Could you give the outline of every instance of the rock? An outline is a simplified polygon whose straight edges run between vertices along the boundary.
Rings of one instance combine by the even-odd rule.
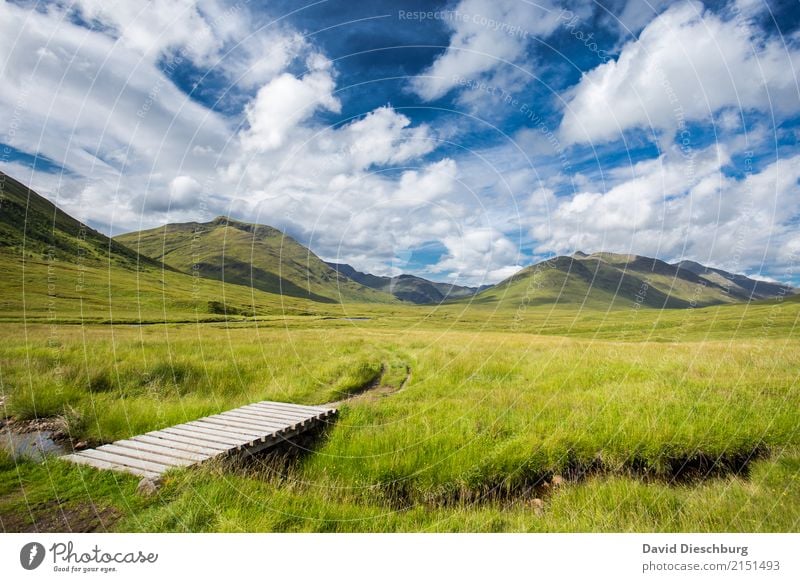
[[[531,501],[531,505],[536,515],[542,515],[544,508],[544,504],[542,499],[538,498],[535,498]]]
[[[141,495],[145,497],[149,497],[156,494],[160,488],[161,484],[160,480],[147,477],[143,477],[140,481],[137,487],[137,494]]]
[[[552,479],[551,480],[551,485],[554,487],[558,487],[563,486],[565,482],[563,477],[559,475],[554,475]]]

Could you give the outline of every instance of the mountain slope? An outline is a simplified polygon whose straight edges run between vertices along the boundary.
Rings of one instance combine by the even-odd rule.
[[[398,299],[418,304],[429,304],[440,303],[445,300],[472,296],[478,292],[479,288],[430,281],[420,277],[405,274],[393,277],[378,276],[361,272],[346,264],[328,262],[327,265],[342,275],[365,286],[392,294]]]
[[[785,294],[786,286],[772,282],[755,280],[743,275],[735,274],[719,269],[708,267],[693,261],[684,260],[673,265],[692,272],[727,289],[732,295],[746,299],[766,299]]]
[[[24,253],[29,257],[37,256],[68,260],[80,258],[84,263],[109,262],[130,268],[136,268],[140,265],[154,267],[159,267],[158,263],[146,257],[140,259],[135,252],[66,214],[52,203],[13,178],[0,171],[0,249],[6,253]]]
[[[0,318],[52,321],[165,321],[215,319],[240,314],[330,313],[311,301],[284,297],[180,273],[144,256],[94,230],[65,213],[43,197],[7,175],[0,173]]]
[[[269,226],[244,223],[225,217],[219,217],[207,223],[193,222],[167,225],[153,229],[121,235],[114,238],[140,253],[185,273],[193,273],[203,278],[214,279],[287,296],[305,298],[324,303],[347,302],[391,303],[395,301],[391,295],[369,288],[340,275],[305,247],[280,231]]]
[[[741,282],[736,286],[726,285],[717,273],[715,277],[698,274],[695,270],[669,264],[661,260],[639,256],[609,253],[577,254],[570,256],[561,256],[530,266],[495,286],[476,295],[471,301],[477,304],[536,305],[548,304],[559,305],[581,305],[598,308],[621,308],[641,306],[657,308],[686,308],[745,301],[751,298],[745,287],[751,284],[759,291],[758,298],[778,297],[780,286],[767,287],[744,276],[737,276]]]

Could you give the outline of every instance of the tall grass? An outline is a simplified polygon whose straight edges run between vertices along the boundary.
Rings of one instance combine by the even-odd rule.
[[[107,442],[264,399],[311,404],[340,400],[374,387],[383,397],[344,400],[339,420],[312,446],[312,452],[286,465],[254,466],[243,472],[218,467],[171,475],[164,499],[131,511],[119,528],[139,530],[424,531],[717,530],[784,530],[797,523],[800,432],[800,344],[792,331],[797,309],[789,303],[767,328],[723,312],[705,333],[706,321],[694,314],[663,315],[672,322],[655,341],[645,341],[661,325],[656,314],[643,312],[632,323],[619,314],[615,339],[606,339],[612,316],[594,313],[594,335],[566,325],[562,336],[525,333],[517,328],[491,329],[492,317],[480,324],[448,320],[447,311],[410,322],[394,312],[359,323],[311,318],[231,324],[120,326],[0,325],[0,382],[9,412],[20,418],[67,414],[74,438]],[[535,312],[522,318],[525,325],[550,325],[546,314]],[[87,468],[64,468],[66,480],[84,478]],[[557,474],[568,483],[557,489],[550,485]],[[530,503],[537,496],[545,498],[544,510]],[[108,502],[120,503],[112,490]]]

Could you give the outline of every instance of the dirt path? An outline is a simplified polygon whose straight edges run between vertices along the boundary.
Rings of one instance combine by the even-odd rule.
[[[391,385],[384,385],[383,380],[388,368],[388,366],[383,362],[380,374],[374,380],[357,391],[342,399],[335,401],[326,403],[322,406],[338,407],[344,403],[356,400],[373,400],[385,397],[403,390],[411,379],[412,373],[410,366],[405,363],[405,375],[403,379],[397,386]]]

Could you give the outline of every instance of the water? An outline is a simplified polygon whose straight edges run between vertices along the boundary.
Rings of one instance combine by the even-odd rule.
[[[67,452],[63,446],[55,442],[52,437],[52,431],[40,430],[22,433],[5,428],[0,431],[0,446],[11,453],[14,458],[27,458],[39,461],[43,459],[45,455],[49,454],[60,455]]]

